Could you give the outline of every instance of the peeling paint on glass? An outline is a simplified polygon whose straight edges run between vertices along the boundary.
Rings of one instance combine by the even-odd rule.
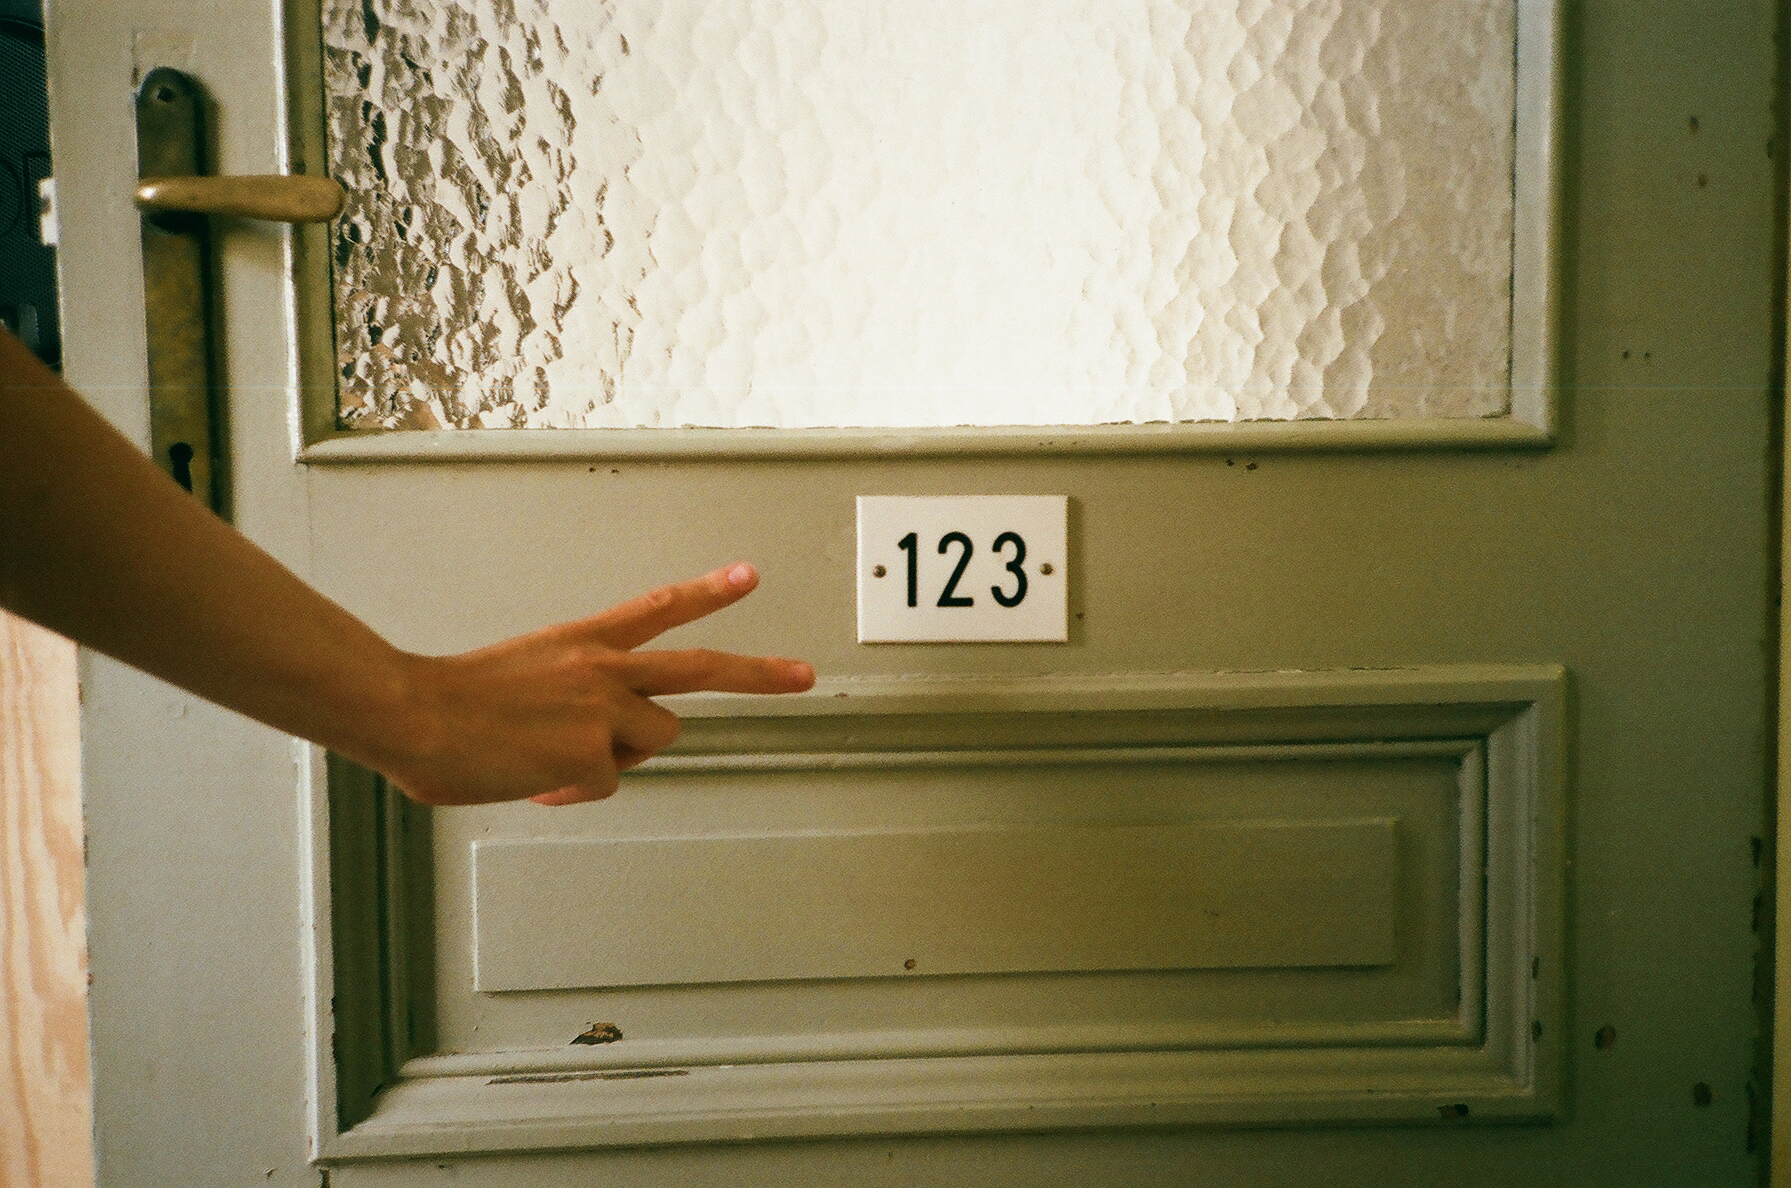
[[[345,427],[903,427],[1357,417],[1496,417],[1509,411],[1515,0],[323,0],[331,169],[352,194],[334,248],[341,421]]]

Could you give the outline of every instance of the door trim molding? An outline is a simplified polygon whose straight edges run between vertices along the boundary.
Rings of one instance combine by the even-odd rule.
[[[317,465],[656,458],[735,461],[758,458],[848,459],[1018,455],[1192,454],[1513,449],[1546,449],[1555,442],[1555,393],[1540,388],[1532,394],[1533,411],[1486,419],[1332,420],[1225,422],[1083,426],[1001,426],[984,428],[899,430],[875,429],[476,429],[337,432],[304,446],[296,455],[298,462]]]
[[[337,980],[346,949],[331,938],[333,911],[329,782],[320,753],[311,752],[313,993],[316,1151],[324,1162],[402,1156],[804,1137],[1128,1126],[1548,1120],[1561,1109],[1563,1056],[1566,674],[1559,666],[1457,665],[1398,670],[1016,678],[850,678],[789,699],[682,698],[687,731],[673,752],[628,777],[647,782],[838,762],[934,765],[1059,754],[1073,764],[1148,752],[1177,762],[1443,752],[1463,756],[1462,940],[1486,959],[1464,959],[1461,1016],[1444,1036],[1422,1026],[1274,1036],[1190,1025],[1170,1034],[905,1034],[768,1038],[754,1046],[718,1040],[482,1054],[404,1052],[403,986],[371,996]],[[332,1057],[334,1030],[384,1043],[385,1066],[342,1073]],[[402,914],[404,875],[389,871],[378,886],[387,914]],[[360,953],[341,974],[401,968],[393,953]],[[365,1095],[364,1108],[337,1108],[339,1080]],[[405,944],[361,927],[357,944]]]

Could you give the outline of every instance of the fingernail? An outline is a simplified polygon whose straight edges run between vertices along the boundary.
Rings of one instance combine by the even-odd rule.
[[[752,585],[757,576],[753,566],[743,562],[734,565],[728,569],[726,576],[727,582],[736,587],[748,587]]]
[[[817,677],[813,666],[805,662],[796,662],[791,665],[792,675],[797,683],[812,684]]]

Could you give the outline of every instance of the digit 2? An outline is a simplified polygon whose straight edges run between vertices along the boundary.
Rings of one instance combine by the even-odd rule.
[[[970,561],[973,551],[972,541],[964,533],[955,531],[944,534],[939,543],[938,552],[945,555],[952,543],[962,544],[962,552],[950,578],[936,603],[940,607],[970,607],[974,605],[973,597],[956,595],[955,591]]]

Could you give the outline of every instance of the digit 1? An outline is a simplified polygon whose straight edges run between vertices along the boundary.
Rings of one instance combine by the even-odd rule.
[[[898,542],[898,546],[908,553],[907,566],[907,606],[911,608],[917,607],[918,579],[918,542],[916,533],[910,532]]]

